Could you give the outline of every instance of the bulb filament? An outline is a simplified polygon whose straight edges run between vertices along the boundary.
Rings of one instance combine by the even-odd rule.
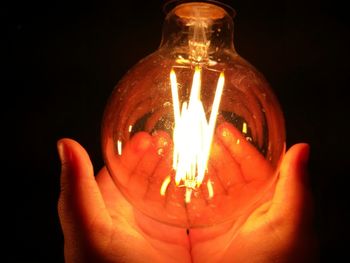
[[[196,66],[193,78],[189,101],[184,101],[180,107],[178,91],[178,86],[175,71],[171,69],[170,79],[173,103],[175,123],[173,137],[174,146],[173,157],[173,169],[176,171],[175,176],[175,185],[181,187],[186,187],[185,198],[185,202],[190,203],[193,191],[200,187],[204,179],[207,167],[217,116],[224,85],[224,75],[222,71],[219,77],[209,120],[207,120],[203,104],[200,97],[201,89],[201,68]],[[161,195],[165,195],[166,190],[170,182],[169,175],[163,182],[160,191]],[[207,180],[208,197],[212,198],[214,194],[213,186],[210,180]]]

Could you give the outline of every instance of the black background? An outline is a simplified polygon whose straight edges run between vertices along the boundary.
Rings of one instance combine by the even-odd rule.
[[[103,166],[100,148],[100,124],[105,104],[114,86],[130,67],[143,57],[156,50],[159,46],[163,19],[162,1],[109,1],[79,2],[49,1],[41,2],[20,0],[1,6],[1,16],[5,19],[2,46],[2,115],[3,175],[6,179],[3,183],[3,215],[9,222],[5,227],[10,233],[10,237],[4,241],[11,246],[2,257],[5,262],[63,262],[63,241],[56,209],[59,192],[59,179],[60,167],[56,149],[56,142],[59,138],[68,137],[78,140],[88,151],[97,171]],[[262,1],[232,0],[227,2],[238,12],[235,18],[235,46],[238,53],[258,68],[267,78],[280,101],[285,115],[288,147],[297,142],[307,142],[311,144],[310,174],[316,209],[315,227],[319,236],[322,262],[345,262],[349,240],[348,176],[349,104],[349,96],[345,94],[349,88],[349,17],[344,1],[298,0]]]

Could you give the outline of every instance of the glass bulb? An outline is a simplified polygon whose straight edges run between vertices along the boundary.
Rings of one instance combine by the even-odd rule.
[[[164,24],[161,44],[158,50],[141,60],[122,78],[113,91],[105,110],[102,127],[102,145],[105,163],[112,179],[126,199],[137,209],[152,218],[171,225],[189,228],[212,225],[237,219],[241,215],[254,208],[264,197],[275,182],[280,162],[285,150],[285,133],[283,116],[278,102],[264,76],[235,51],[233,43],[233,16],[229,15],[227,8],[213,2],[186,2],[178,5],[168,12]]]

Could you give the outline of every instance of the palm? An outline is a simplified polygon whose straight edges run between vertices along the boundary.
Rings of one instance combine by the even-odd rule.
[[[224,213],[230,212],[232,221],[227,224],[223,224],[213,228],[192,229],[188,236],[184,229],[171,227],[150,219],[133,209],[116,187],[105,169],[98,175],[98,182],[108,210],[114,222],[114,232],[128,236],[133,233],[133,244],[143,248],[145,253],[155,258],[169,259],[172,255],[176,255],[175,261],[187,262],[192,259],[197,262],[222,262],[224,258],[232,259],[230,253],[237,253],[237,245],[244,239],[251,239],[250,235],[242,235],[240,230],[251,223],[247,218],[257,210],[262,209],[257,207],[269,201],[272,195],[274,188],[270,186],[269,191],[262,191],[270,181],[271,168],[262,156],[231,126],[227,125],[221,127],[214,141],[207,177],[213,182],[215,197],[209,201],[213,204],[220,202],[218,210],[207,209],[204,202],[197,202],[196,207],[201,206],[202,215],[209,217],[219,212]],[[139,198],[152,195],[148,193],[152,188],[145,183],[148,177],[162,177],[157,180],[152,180],[153,186],[159,196],[160,183],[164,180],[164,175],[169,174],[171,167],[167,153],[171,153],[171,142],[166,134],[159,133],[152,137],[145,134],[139,134],[126,146],[121,159],[116,162],[114,168],[118,171],[119,181],[126,187],[130,185],[134,186],[130,198]],[[133,145],[147,145],[147,139],[156,147],[146,147],[144,152],[134,151]],[[120,240],[116,239],[110,246],[120,246]],[[191,216],[191,206],[187,205],[187,216]],[[161,213],[165,209],[171,209],[171,206],[160,206]],[[179,201],[183,203],[183,195],[174,197]],[[266,218],[260,218],[261,223],[269,224]],[[159,203],[165,202],[159,197]],[[160,148],[163,155],[158,155]],[[260,229],[260,232],[269,231]],[[258,235],[264,236],[264,232]],[[167,146],[162,148],[162,144]],[[136,171],[141,169],[141,173]],[[259,221],[254,223],[259,225]]]
[[[212,181],[214,195],[209,199],[205,189],[201,188],[203,194],[197,195],[185,206],[181,206],[184,202],[184,194],[173,183],[169,184],[165,196],[161,196],[159,190],[166,174],[171,173],[171,138],[162,132],[152,136],[145,133],[136,134],[124,148],[122,157],[110,156],[114,162],[110,163],[112,177],[105,168],[94,178],[91,162],[87,154],[79,144],[71,140],[63,140],[66,149],[61,156],[63,165],[61,179],[62,188],[59,203],[59,213],[65,239],[65,255],[67,262],[126,262],[282,262],[279,258],[290,259],[290,262],[311,262],[310,258],[303,255],[312,255],[307,251],[313,248],[313,236],[311,232],[310,197],[303,182],[304,171],[303,164],[306,160],[307,150],[305,145],[294,146],[287,153],[282,164],[277,184],[270,183],[271,168],[258,152],[240,136],[239,132],[229,125],[220,126],[215,136],[206,177]],[[122,188],[127,197],[137,202],[144,211],[151,209],[153,218],[162,220],[175,217],[181,223],[204,224],[221,217],[230,216],[229,222],[209,227],[191,228],[188,235],[185,228],[179,228],[161,223],[144,215],[132,206],[120,192]],[[288,253],[298,256],[293,258]],[[195,211],[200,212],[197,218]]]
[[[149,262],[190,262],[189,257],[189,244],[187,238],[186,230],[172,227],[159,223],[151,219],[136,211],[125,199],[114,184],[107,171],[104,168],[97,177],[97,181],[108,211],[112,224],[109,235],[112,236],[107,251],[111,251],[111,258],[120,258],[121,244],[125,254],[133,256],[125,262],[136,262],[140,261]]]

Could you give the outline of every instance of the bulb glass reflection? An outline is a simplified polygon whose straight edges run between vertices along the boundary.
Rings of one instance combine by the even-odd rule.
[[[268,193],[275,181],[280,162],[285,150],[285,136],[283,115],[278,102],[263,75],[235,52],[233,41],[233,15],[225,8],[212,2],[188,2],[176,6],[168,12],[164,22],[162,41],[159,49],[136,64],[120,81],[115,88],[106,107],[102,127],[102,144],[105,163],[114,182],[125,197],[134,207],[152,218],[168,224],[183,227],[198,227],[211,225],[237,219],[242,214],[254,208]]]

